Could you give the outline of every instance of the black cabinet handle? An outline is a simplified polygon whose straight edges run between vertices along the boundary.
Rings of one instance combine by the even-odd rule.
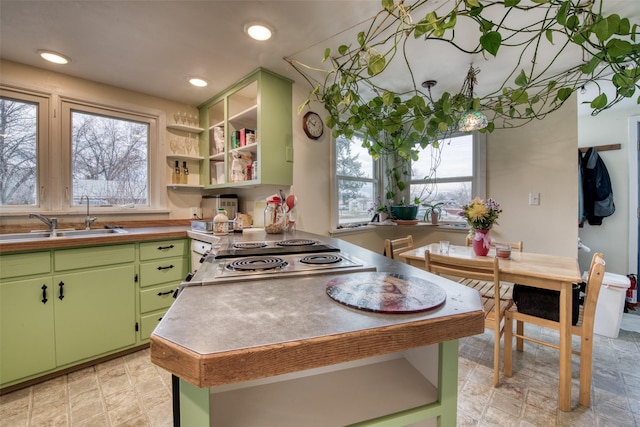
[[[161,266],[157,267],[158,271],[159,270],[171,269],[175,267],[172,265],[168,265],[170,266],[163,267]]]
[[[41,288],[42,290],[42,302],[44,305],[48,301],[46,292],[47,286],[43,284]]]
[[[161,317],[157,319],[159,320],[157,321],[161,321],[162,319],[162,317]]]
[[[170,291],[164,292],[160,292],[156,295],[160,296],[172,294],[175,291],[171,290]]]
[[[161,246],[156,249],[160,250],[166,250],[174,248],[174,245],[169,245],[171,246]]]
[[[61,281],[58,286],[59,286],[59,299],[62,300],[64,299],[64,287],[63,289],[64,283]]]

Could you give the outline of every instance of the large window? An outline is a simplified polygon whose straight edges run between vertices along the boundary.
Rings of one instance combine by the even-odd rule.
[[[377,174],[375,169],[376,165],[366,149],[362,147],[362,138],[356,135],[349,139],[341,137],[336,139],[336,170],[338,193],[338,224],[343,225],[358,223],[367,223],[373,215],[372,208],[378,196],[378,189]]]
[[[99,206],[125,205],[130,204],[148,206],[148,152],[149,124],[142,122],[79,111],[71,109],[72,183],[73,205],[79,204],[83,195],[88,196],[92,205]]]
[[[158,111],[136,111],[69,99],[56,94],[43,94],[3,86],[0,90],[0,206],[3,214],[21,215],[30,212],[77,213],[86,202],[81,196],[88,196],[91,206],[104,210],[121,211],[123,206],[154,209],[161,208],[162,198],[161,193],[165,170],[163,160],[158,151]]]
[[[462,205],[467,203],[476,196],[485,197],[485,151],[484,134],[475,134],[458,135],[438,142],[437,147],[429,146],[421,151],[418,161],[411,164],[411,179],[404,195],[406,200],[414,200],[417,196],[424,203],[434,204],[442,203],[442,221],[458,222],[463,220],[457,213]],[[356,135],[351,139],[337,137],[335,154],[337,178],[338,206],[338,226],[350,226],[356,223],[366,223],[374,216],[371,208],[377,204],[384,204],[382,199],[383,185],[381,179],[384,173],[376,173],[378,166],[365,149],[361,147],[362,139]],[[426,208],[421,205],[417,219],[423,219]]]
[[[0,90],[0,206],[6,211],[29,209],[40,205],[43,176],[42,172],[46,169],[48,130],[48,112],[49,98],[40,95],[6,90]]]
[[[461,205],[468,203],[476,194],[485,193],[478,188],[476,165],[475,144],[476,137],[472,134],[466,134],[439,141],[437,148],[430,145],[421,151],[418,162],[411,163],[410,201],[417,197],[424,202],[431,204],[442,203],[442,215],[440,219],[446,221],[462,221],[457,214]],[[423,218],[425,209],[421,207],[417,218]]]

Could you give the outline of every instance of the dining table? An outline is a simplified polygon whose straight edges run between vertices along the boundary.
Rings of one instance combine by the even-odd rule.
[[[527,252],[511,251],[509,258],[499,258],[499,268],[501,280],[507,282],[522,284],[534,287],[558,291],[560,295],[559,304],[560,309],[559,318],[560,329],[559,360],[559,383],[558,408],[563,411],[571,411],[572,353],[572,288],[574,283],[580,283],[582,280],[577,258],[568,256]],[[474,252],[472,246],[449,245],[448,253],[441,253],[439,243],[433,243],[403,252],[398,256],[408,264],[425,269],[425,251],[456,257],[467,258],[480,258]],[[496,257],[495,248],[491,248],[486,257]]]

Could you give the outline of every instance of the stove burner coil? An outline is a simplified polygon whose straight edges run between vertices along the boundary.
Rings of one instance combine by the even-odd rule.
[[[343,260],[343,258],[339,256],[331,254],[320,254],[318,255],[312,255],[306,256],[300,259],[300,263],[321,265],[326,264],[332,264],[337,263]]]
[[[237,243],[233,243],[233,247],[237,249],[249,249],[262,248],[267,246],[268,245],[264,242],[235,242]]]
[[[278,246],[304,246],[313,245],[317,243],[317,242],[313,240],[303,239],[290,239],[286,240],[280,241],[276,243]]]
[[[239,259],[228,264],[226,268],[235,271],[262,271],[283,268],[289,264],[281,258],[275,257],[248,257],[246,258]]]

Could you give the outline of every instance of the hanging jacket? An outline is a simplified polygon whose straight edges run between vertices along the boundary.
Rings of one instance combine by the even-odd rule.
[[[590,225],[601,225],[603,218],[612,215],[615,211],[611,181],[606,167],[602,159],[598,156],[597,151],[594,147],[590,147],[587,151],[581,158],[580,165],[580,171],[582,179],[582,186],[583,220],[585,217]]]

